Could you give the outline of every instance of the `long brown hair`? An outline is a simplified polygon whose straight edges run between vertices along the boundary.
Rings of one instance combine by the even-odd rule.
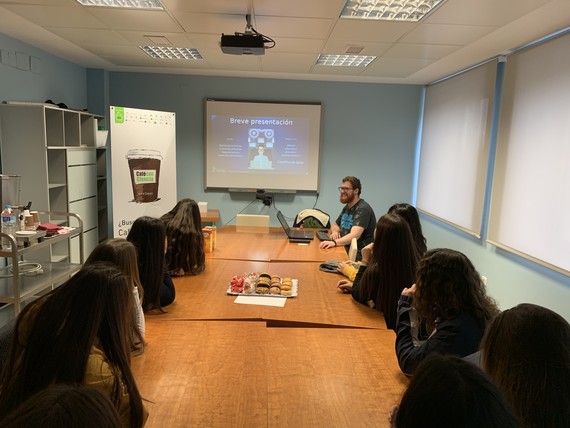
[[[413,303],[421,319],[425,321],[428,330],[433,330],[436,318],[451,319],[462,313],[471,314],[477,321],[482,332],[487,324],[500,312],[494,300],[486,294],[486,289],[479,274],[469,259],[462,252],[444,248],[428,250],[420,262],[417,271],[416,290]]]
[[[130,283],[122,272],[110,263],[94,263],[84,267],[68,281],[48,294],[29,304],[19,315],[10,348],[2,372],[0,388],[0,414],[6,414],[35,393],[53,383],[84,383],[87,362],[92,348],[97,341],[110,365],[115,380],[110,400],[118,407],[122,381],[130,399],[130,419],[132,427],[141,427],[143,422],[143,410],[141,398],[130,368],[129,334],[132,327],[132,293]]]
[[[399,215],[404,218],[410,227],[417,251],[421,258],[427,250],[427,241],[423,233],[421,224],[418,212],[415,207],[407,203],[396,203],[389,208],[388,213]]]
[[[415,246],[409,225],[401,216],[394,214],[384,214],[377,223],[375,231],[374,248],[370,265],[365,272],[361,281],[362,293],[367,299],[375,301],[375,308],[382,311],[388,328],[395,329],[397,313],[397,302],[403,288],[411,286],[415,281],[415,273],[419,258]]]
[[[202,233],[201,222],[201,218],[198,205],[193,199],[186,198],[179,201],[172,210],[162,216],[161,219],[166,225],[166,234],[168,243],[166,257],[168,268],[173,275],[179,275],[181,270],[184,274],[195,275],[201,273],[205,268],[204,238]]]
[[[154,309],[160,309],[160,290],[165,268],[165,228],[164,224],[161,220],[147,216],[142,216],[135,220],[128,234],[127,240],[133,243],[137,249],[137,256],[140,281],[144,289],[144,297],[142,301],[143,310],[148,311]]]
[[[511,404],[522,427],[543,427],[547,428],[570,427],[570,324],[558,314],[544,307],[526,303],[504,311],[491,322],[482,341],[482,361],[484,369],[492,378]]]
[[[102,242],[95,247],[85,262],[85,266],[101,261],[111,262],[117,266],[129,280],[131,284],[137,288],[141,302],[144,297],[144,291],[140,281],[138,267],[136,247],[130,242],[122,238],[114,238]],[[144,347],[144,339],[136,324],[135,317],[135,310],[131,310],[133,320],[132,324],[133,333],[129,336],[131,339],[131,349],[139,353]]]

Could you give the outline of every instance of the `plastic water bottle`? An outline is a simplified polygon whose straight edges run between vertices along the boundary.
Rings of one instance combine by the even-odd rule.
[[[15,234],[17,230],[16,215],[11,209],[11,205],[7,204],[1,214],[1,229],[2,233],[8,234],[15,238]],[[12,245],[10,240],[3,237],[2,240],[2,248],[5,252],[11,250]]]

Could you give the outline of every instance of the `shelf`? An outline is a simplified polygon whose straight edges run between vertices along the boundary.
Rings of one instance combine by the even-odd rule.
[[[66,187],[66,183],[50,183],[49,185],[48,183],[48,188],[51,189],[65,188]]]
[[[45,289],[54,285],[58,285],[64,281],[81,268],[81,264],[57,263],[52,263],[41,261],[43,273],[34,276],[20,275],[20,284],[19,301],[24,300]],[[8,278],[0,278],[0,302],[5,303],[14,303],[19,299],[15,296],[14,283],[11,276]],[[26,262],[34,263],[34,260],[26,260]]]
[[[40,242],[29,247],[19,247],[17,252],[18,256],[22,256],[26,254],[51,245],[71,238],[75,236],[79,236],[81,233],[81,228],[76,228],[65,234],[61,234],[53,236],[54,237],[44,238],[43,242]],[[12,251],[4,251],[0,250],[0,257],[12,257]]]

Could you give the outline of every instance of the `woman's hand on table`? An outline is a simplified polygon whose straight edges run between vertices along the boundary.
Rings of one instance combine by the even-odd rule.
[[[338,282],[337,287],[338,288],[344,293],[346,294],[350,294],[352,291],[353,283],[350,281],[346,279],[343,279]]]

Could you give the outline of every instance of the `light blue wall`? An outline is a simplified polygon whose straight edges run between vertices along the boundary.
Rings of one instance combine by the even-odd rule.
[[[344,176],[353,175],[361,179],[363,186],[363,198],[371,204],[379,216],[395,201],[410,201],[412,195],[416,136],[420,108],[421,86],[391,85],[263,79],[119,73],[109,73],[110,101],[112,105],[175,112],[177,125],[177,166],[178,198],[189,197],[199,201],[207,201],[209,207],[221,209],[221,224],[231,223],[236,215],[251,203],[246,213],[272,213],[272,225],[278,225],[274,215],[275,207],[291,219],[302,209],[311,207],[317,202],[317,208],[336,216],[340,210],[338,186]],[[223,191],[204,191],[203,106],[205,97],[214,98],[308,102],[319,102],[323,104],[320,191],[318,202],[315,195],[275,195],[275,206],[266,208],[251,194],[230,193]]]
[[[0,33],[0,48],[3,60],[0,64],[0,102],[9,101],[43,102],[50,99],[56,103],[65,103],[69,108],[78,109],[87,108],[86,92],[87,94],[86,70],[82,67],[48,54],[43,51]],[[28,56],[32,58],[32,70],[23,70],[18,68],[17,57],[24,61]]]
[[[120,73],[110,73],[90,69],[86,85],[86,70],[15,40],[0,34],[0,49],[10,52],[23,52],[41,59],[42,68],[40,73],[25,72],[8,65],[0,64],[0,100],[42,101],[52,99],[74,108],[84,108],[89,92],[89,108],[94,102],[93,112],[101,114],[101,104],[109,104],[148,109],[173,111],[177,113],[178,197],[189,196],[221,209],[223,222],[230,221],[234,215],[251,202],[253,196],[203,191],[203,98],[207,97],[295,101],[321,101],[324,105],[321,186],[321,193],[316,206],[334,215],[340,209],[336,187],[343,176],[352,174],[362,178],[364,196],[380,215],[395,201],[411,201],[415,144],[421,100],[421,88],[410,86],[248,79]],[[422,224],[430,247],[450,247],[465,252],[473,261],[480,273],[488,278],[488,290],[504,310],[521,302],[531,302],[551,308],[570,321],[570,278],[556,273],[511,255],[426,217],[422,216]],[[287,216],[292,216],[301,208],[313,206],[316,196],[296,196],[276,195],[276,204]],[[247,212],[263,211],[268,209],[254,204]]]

